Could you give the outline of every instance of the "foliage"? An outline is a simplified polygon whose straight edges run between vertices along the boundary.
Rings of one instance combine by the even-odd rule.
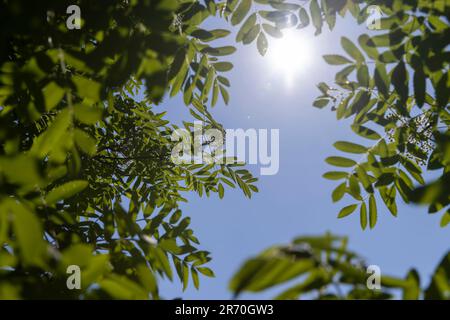
[[[207,128],[223,129],[208,111],[221,99],[228,104],[230,83],[225,74],[234,67],[225,57],[235,52],[234,46],[216,46],[213,41],[230,35],[230,31],[223,29],[206,30],[201,26],[206,19],[217,17],[240,27],[235,40],[244,44],[255,43],[260,54],[266,54],[271,38],[281,37],[283,29],[313,26],[318,36],[326,25],[333,30],[338,15],[343,16],[348,12],[361,24],[366,18],[366,7],[379,1],[338,0],[304,1],[301,5],[278,0],[247,0],[69,1],[49,1],[0,0],[0,242],[0,298],[43,298],[41,288],[45,288],[45,297],[86,298],[158,298],[157,281],[159,277],[173,278],[175,272],[186,288],[190,277],[197,288],[200,274],[211,277],[214,273],[203,265],[210,260],[209,253],[197,248],[198,241],[189,225],[190,219],[181,213],[180,204],[186,201],[183,194],[192,190],[201,196],[216,193],[223,198],[224,186],[239,187],[248,198],[256,189],[252,175],[238,164],[216,166],[175,164],[170,161],[171,134],[175,128],[155,107],[165,98],[181,94],[193,118],[205,122]],[[335,201],[348,194],[359,202],[345,207],[338,216],[347,216],[360,207],[362,227],[376,225],[377,191],[393,214],[397,213],[395,200],[397,191],[404,200],[429,204],[431,213],[448,207],[448,52],[445,45],[449,33],[445,1],[391,0],[381,4],[388,17],[383,20],[384,34],[359,37],[359,48],[348,39],[341,40],[348,57],[329,55],[324,60],[333,65],[347,65],[337,76],[338,90],[323,83],[318,86],[322,94],[313,105],[323,108],[331,102],[339,118],[354,117],[353,129],[358,134],[377,142],[372,148],[349,142],[336,142],[338,151],[363,155],[363,160],[357,161],[340,156],[328,158],[327,163],[352,169],[326,173],[326,178],[346,180],[332,193]],[[82,291],[65,290],[66,266],[77,263],[82,269]],[[82,9],[82,29],[68,31],[66,7],[77,3]],[[429,170],[443,170],[442,176],[434,183],[424,184],[421,166],[425,161]],[[146,88],[143,102],[134,98],[142,87]],[[450,214],[447,210],[440,225],[449,224]],[[382,137],[372,125],[380,125],[386,133]],[[193,124],[185,120],[184,127],[193,133]],[[409,74],[413,77],[414,93],[410,93]],[[411,177],[424,186],[415,190]],[[348,79],[356,71],[356,81]],[[386,51],[380,54],[377,49],[386,47]]]
[[[190,277],[195,287],[199,287],[199,275],[215,276],[205,265],[211,259],[208,252],[198,248],[199,242],[189,225],[191,219],[181,213],[180,204],[186,201],[184,194],[191,191],[201,196],[217,192],[222,199],[225,186],[239,186],[248,197],[258,189],[252,184],[257,180],[237,163],[225,165],[173,163],[169,157],[174,144],[170,137],[176,127],[165,120],[164,113],[156,113],[155,106],[166,93],[171,96],[181,92],[194,118],[204,120],[206,128],[221,128],[208,111],[205,104],[214,105],[220,93],[227,103],[229,81],[221,74],[233,68],[230,63],[219,59],[235,50],[231,47],[213,48],[207,43],[229,34],[226,30],[203,30],[197,26],[216,11],[214,2],[207,8],[194,1],[43,1],[37,2],[1,0],[0,9],[0,158],[0,298],[159,298],[157,284],[159,276],[173,279],[175,273],[186,289]],[[73,264],[81,266],[82,290],[66,290],[66,267]],[[81,7],[82,29],[69,31],[66,26],[68,4],[77,4]],[[144,85],[146,97],[142,102],[133,98]],[[184,127],[193,134],[193,124],[185,120]]]
[[[353,118],[351,128],[359,136],[372,141],[369,146],[340,140],[333,145],[336,149],[349,155],[358,155],[358,160],[340,156],[326,158],[327,163],[340,168],[347,168],[342,171],[332,171],[325,174],[326,179],[343,180],[332,193],[333,202],[341,200],[346,193],[357,203],[343,208],[337,217],[342,218],[354,212],[359,205],[361,228],[365,229],[368,221],[371,229],[377,224],[377,199],[382,200],[393,216],[397,216],[397,201],[398,195],[407,203],[412,202],[429,204],[429,213],[448,210],[442,215],[441,227],[448,225],[450,212],[449,178],[449,123],[450,117],[449,108],[448,49],[446,45],[450,30],[447,19],[449,7],[437,1],[427,3],[410,1],[401,5],[394,1],[380,7],[389,15],[381,20],[381,31],[372,36],[363,33],[358,39],[359,46],[345,37],[341,39],[341,44],[347,56],[335,55],[323,56],[329,65],[342,65],[343,69],[336,74],[335,87],[324,83],[318,84],[322,94],[315,102],[315,106],[322,108],[330,103],[338,119]],[[436,182],[427,184],[423,176],[423,166],[428,170],[441,170],[441,176]]]
[[[347,248],[348,239],[327,233],[323,236],[309,236],[296,238],[288,245],[271,247],[265,250],[257,256],[246,261],[233,277],[230,283],[230,288],[236,296],[244,292],[259,292],[280,286],[284,289],[275,299],[296,299],[304,297],[318,299],[390,299],[395,298],[395,292],[402,291],[402,299],[450,299],[450,252],[446,254],[437,267],[428,286],[422,290],[419,275],[415,269],[411,269],[404,278],[393,277],[382,275],[380,281],[381,289],[369,289],[367,283],[371,272],[367,272],[366,262],[357,254]]]
[[[381,20],[380,31],[361,35],[357,45],[344,36],[340,42],[347,56],[335,54],[325,55],[324,59],[328,64],[343,67],[336,75],[334,84],[319,83],[318,87],[322,94],[314,102],[314,107],[323,108],[331,104],[338,120],[353,118],[352,130],[359,136],[372,141],[372,145],[367,146],[345,141],[338,141],[334,145],[338,151],[358,155],[358,160],[340,156],[333,156],[326,159],[329,164],[346,170],[326,172],[323,177],[333,180],[344,180],[333,191],[332,198],[335,203],[347,194],[356,202],[343,208],[337,217],[341,218],[350,215],[359,207],[360,219],[362,229],[375,227],[377,220],[377,201],[382,200],[393,216],[397,216],[397,193],[407,203],[423,203],[429,205],[429,213],[445,211],[441,219],[442,228],[450,223],[449,192],[449,124],[450,116],[448,106],[450,81],[448,77],[449,62],[447,41],[450,31],[448,18],[450,7],[447,1],[399,0],[373,1],[341,0],[337,1],[313,0],[300,4],[281,1],[255,0],[254,5],[258,10],[251,11],[250,1],[230,1],[231,15],[231,24],[237,24],[244,20],[236,37],[236,41],[246,44],[256,41],[259,52],[264,55],[269,44],[267,35],[276,38],[282,37],[284,28],[302,28],[313,25],[316,35],[321,34],[325,25],[332,31],[339,16],[343,17],[349,12],[359,25],[367,21],[370,5],[377,5],[385,15]],[[428,185],[422,175],[424,166],[429,170],[442,170],[441,178]]]

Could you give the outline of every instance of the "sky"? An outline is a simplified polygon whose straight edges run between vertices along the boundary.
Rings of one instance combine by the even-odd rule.
[[[277,69],[273,59],[260,57],[254,44],[247,46],[235,45],[234,34],[216,43],[236,46],[238,50],[228,60],[234,64],[234,69],[226,75],[231,80],[230,103],[226,107],[221,100],[212,111],[215,118],[227,128],[280,129],[280,165],[278,174],[270,176],[261,176],[257,185],[260,191],[248,200],[239,189],[226,189],[224,200],[220,200],[217,195],[201,198],[195,194],[188,194],[189,203],[182,205],[184,215],[191,216],[191,227],[201,242],[200,248],[211,252],[213,260],[208,265],[216,274],[215,278],[200,277],[200,290],[196,290],[191,282],[187,290],[182,293],[180,281],[162,281],[160,285],[161,295],[166,298],[201,299],[228,299],[232,297],[228,284],[232,276],[245,261],[269,246],[277,244],[286,244],[295,237],[302,235],[322,235],[327,231],[349,237],[349,247],[362,255],[368,263],[379,265],[383,274],[403,277],[412,266],[419,271],[423,283],[428,284],[432,272],[448,248],[450,237],[448,230],[439,227],[441,214],[429,215],[426,208],[402,204],[399,198],[399,213],[397,218],[393,217],[381,202],[378,206],[378,223],[373,230],[361,231],[358,213],[342,219],[337,219],[337,213],[347,202],[331,203],[331,192],[337,185],[336,181],[327,181],[321,175],[331,168],[323,161],[326,157],[337,154],[332,145],[337,140],[361,142],[350,129],[348,121],[337,121],[335,114],[329,108],[321,110],[312,107],[312,102],[320,93],[315,84],[323,81],[331,83],[338,69],[328,65],[322,59],[322,54],[341,53],[340,38],[344,36],[356,40],[359,35],[368,31],[364,26],[357,26],[352,18],[338,19],[336,29],[330,33],[326,27],[321,35],[314,37],[312,27],[298,31],[303,39],[298,39],[309,55],[301,56],[305,63],[295,64],[300,71],[294,79],[286,80],[286,74]],[[184,119],[189,119],[188,109],[179,96],[165,101],[156,109],[168,111],[168,118],[177,123]],[[268,299],[274,297],[280,290],[271,290],[261,293],[242,294],[242,299]],[[203,26],[207,29],[231,28],[216,21]],[[259,166],[248,166],[255,174],[259,175]]]

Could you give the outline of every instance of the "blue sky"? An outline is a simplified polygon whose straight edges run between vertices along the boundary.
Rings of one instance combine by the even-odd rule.
[[[222,201],[215,195],[210,198],[200,198],[194,194],[188,195],[189,203],[183,206],[184,214],[192,218],[191,226],[201,242],[201,248],[212,252],[213,261],[209,265],[215,272],[216,278],[201,278],[199,292],[190,284],[189,288],[183,293],[179,281],[161,283],[161,295],[166,298],[181,297],[185,299],[227,299],[231,297],[228,287],[228,282],[233,274],[245,260],[271,245],[286,243],[298,235],[320,235],[327,231],[337,234],[349,236],[350,247],[360,253],[371,264],[379,265],[383,274],[402,276],[413,266],[419,270],[423,283],[428,283],[430,275],[448,247],[450,237],[448,230],[439,228],[440,214],[428,216],[426,208],[399,204],[399,215],[395,219],[383,205],[379,204],[378,223],[374,230],[361,231],[358,214],[340,220],[336,219],[338,212],[345,203],[332,204],[331,192],[337,184],[320,177],[330,168],[323,160],[328,156],[337,154],[332,145],[337,140],[358,141],[346,121],[336,121],[335,114],[328,109],[320,110],[312,107],[312,102],[319,94],[316,84],[322,81],[332,82],[337,69],[327,65],[320,56],[324,54],[343,52],[339,44],[341,35],[356,40],[358,35],[368,31],[363,27],[358,27],[352,18],[338,20],[336,29],[331,33],[327,29],[318,37],[312,36],[313,28],[297,31],[306,34],[314,41],[305,44],[305,49],[314,49],[313,59],[307,64],[291,86],[287,86],[284,75],[274,71],[271,61],[260,57],[254,45],[247,46],[237,45],[238,51],[229,59],[236,66],[227,75],[231,81],[230,104],[225,107],[221,101],[213,110],[213,116],[227,128],[274,128],[280,130],[280,170],[275,176],[261,176],[258,185],[260,192],[249,201],[239,190],[226,190],[225,197]],[[169,118],[176,122],[190,117],[180,97],[165,100],[158,108],[167,111]],[[258,294],[244,294],[241,298],[272,298],[276,290]],[[211,23],[204,28],[230,27],[217,23]],[[234,45],[234,35],[230,35],[223,43]],[[260,168],[251,165],[252,172],[258,173]]]

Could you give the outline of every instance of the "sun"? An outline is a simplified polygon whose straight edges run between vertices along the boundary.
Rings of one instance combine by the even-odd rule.
[[[314,52],[313,43],[310,37],[304,32],[297,30],[287,30],[283,32],[283,37],[279,39],[275,39],[270,42],[267,58],[270,60],[270,65],[274,71],[283,74],[287,83],[292,84],[295,79],[300,75],[303,74],[310,69],[314,56]]]

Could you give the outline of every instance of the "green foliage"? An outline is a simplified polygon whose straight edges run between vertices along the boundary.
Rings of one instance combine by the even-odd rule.
[[[333,202],[342,199],[342,191],[361,203],[361,228],[365,228],[367,223],[365,200],[369,205],[369,224],[372,229],[377,221],[377,200],[381,199],[393,215],[397,216],[397,194],[406,202],[429,204],[429,213],[448,210],[450,200],[448,175],[450,170],[448,149],[449,139],[449,108],[448,54],[445,39],[450,31],[448,24],[444,22],[449,8],[442,0],[432,3],[421,1],[390,1],[379,5],[387,16],[381,20],[382,30],[371,36],[365,34],[360,36],[357,44],[344,37],[341,44],[347,56],[333,54],[323,56],[329,65],[346,65],[336,76],[334,85],[319,84],[322,94],[313,105],[322,108],[331,103],[338,119],[353,118],[352,129],[359,136],[372,141],[368,146],[342,141],[337,142],[333,145],[343,153],[363,155],[356,159],[348,158],[343,156],[327,158],[326,162],[334,166],[351,168],[346,173],[324,174],[326,178],[334,180],[346,180],[333,191]],[[441,177],[435,182],[427,184],[422,175],[425,170],[441,170]],[[443,214],[440,226],[448,226],[448,213]],[[357,12],[361,22],[364,10]]]
[[[217,193],[221,199],[225,192],[224,186],[239,187],[248,198],[258,189],[252,184],[257,180],[238,163],[227,165],[212,165],[173,164],[170,157],[175,143],[171,141],[171,134],[177,127],[169,123],[164,114],[154,112],[154,106],[166,95],[182,94],[194,118],[202,120],[207,128],[223,129],[212,117],[207,107],[217,103],[219,92],[227,104],[229,82],[223,73],[232,69],[232,64],[221,59],[235,51],[233,46],[214,47],[213,41],[227,36],[230,32],[222,29],[205,30],[199,27],[206,18],[217,14],[219,5],[211,1],[205,6],[196,1],[76,1],[72,3],[49,1],[35,2],[2,0],[0,4],[1,29],[0,34],[0,298],[84,298],[159,299],[157,282],[160,278],[179,279],[185,289],[191,281],[198,289],[201,275],[211,277],[215,275],[206,265],[211,259],[208,252],[199,248],[199,242],[190,226],[190,218],[181,213],[180,204],[186,201],[185,192],[194,192],[201,196]],[[69,31],[66,26],[66,9],[69,4],[78,4],[82,9],[82,29]],[[66,288],[66,267],[73,264],[81,266],[82,289],[71,291]],[[133,99],[141,88],[146,88],[144,102]],[[193,123],[186,119],[183,126],[193,135]]]
[[[360,256],[347,248],[347,238],[333,235],[328,233],[323,236],[309,236],[296,238],[289,245],[271,247],[261,253],[257,256],[246,261],[236,273],[230,281],[230,290],[237,296],[244,292],[259,292],[269,289],[280,287],[282,291],[274,299],[298,299],[303,297],[323,300],[348,299],[394,299],[396,290],[401,290],[403,299],[448,299],[450,295],[450,253],[447,253],[437,267],[433,274],[429,285],[422,290],[417,271],[411,269],[404,278],[393,277],[382,274],[380,279],[381,289],[369,289],[367,283],[371,272],[367,272],[367,264]]]

